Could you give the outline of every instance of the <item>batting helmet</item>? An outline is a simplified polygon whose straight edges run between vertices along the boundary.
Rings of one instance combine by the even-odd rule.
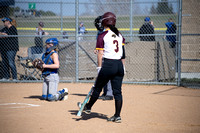
[[[102,17],[103,16],[99,16],[95,19],[94,24],[97,29],[97,30],[102,31],[103,31],[104,28],[103,27],[101,23]]]
[[[102,25],[105,26],[110,25],[114,25],[115,27],[116,22],[116,18],[115,14],[114,14],[111,12],[107,12],[105,13],[104,14],[102,20]]]

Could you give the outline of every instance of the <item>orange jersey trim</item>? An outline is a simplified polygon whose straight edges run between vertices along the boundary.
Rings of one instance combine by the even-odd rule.
[[[96,50],[104,50],[104,48],[96,48]]]

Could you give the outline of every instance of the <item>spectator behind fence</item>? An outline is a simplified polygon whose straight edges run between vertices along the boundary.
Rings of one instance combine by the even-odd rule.
[[[172,18],[171,17],[168,21],[168,22],[165,23],[166,27],[167,27],[166,34],[175,34],[176,32],[176,24],[174,23]],[[168,42],[169,40],[169,47],[171,48],[175,48],[176,44],[176,35],[170,35],[172,36],[167,35],[166,38]]]
[[[85,34],[87,31],[86,30],[83,22],[81,22],[79,28],[79,34]]]
[[[143,20],[145,21],[143,25],[141,27],[139,31],[139,34],[154,34],[154,28],[153,23],[154,22],[150,21],[150,17],[147,17]],[[155,36],[139,36],[141,42],[142,41],[155,41]]]
[[[63,34],[63,39],[68,39],[68,35],[66,31],[64,31]]]
[[[1,37],[1,49],[0,51],[2,59],[2,77],[4,77],[0,80],[9,80],[10,76],[11,78],[10,71],[11,71],[13,81],[17,80],[17,71],[15,63],[15,57],[18,50],[19,52],[18,37]],[[12,19],[8,17],[6,17],[2,19],[3,22],[5,27],[4,28],[0,30],[0,35],[6,35],[4,36],[13,35],[18,35],[16,27],[13,25],[12,24]]]
[[[81,35],[88,33],[87,32],[83,22],[81,22],[79,27],[79,31],[78,34]],[[79,40],[82,40],[83,38],[84,37],[79,37]]]
[[[35,35],[39,35],[40,36],[36,36],[34,39],[35,45],[39,47],[43,47],[43,35],[49,35],[49,33],[44,31],[43,29],[44,25],[44,23],[43,22],[39,22],[38,25],[38,27],[36,27],[36,31]]]

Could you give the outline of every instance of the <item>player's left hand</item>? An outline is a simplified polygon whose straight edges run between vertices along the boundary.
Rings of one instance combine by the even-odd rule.
[[[99,51],[95,49],[94,52],[94,54],[97,54],[98,52]]]
[[[32,63],[34,67],[42,71],[44,70],[43,64],[45,63],[40,59],[35,59]]]

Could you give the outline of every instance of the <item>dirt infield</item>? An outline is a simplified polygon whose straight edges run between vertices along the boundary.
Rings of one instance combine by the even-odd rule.
[[[82,118],[75,116],[78,110],[77,103],[79,101],[83,101],[85,97],[92,85],[93,84],[79,83],[60,83],[58,88],[68,88],[69,94],[67,101],[51,102],[40,100],[42,89],[42,83],[0,83],[0,132],[3,133],[74,133],[129,133],[196,133],[200,132],[200,90],[173,86],[149,85],[139,85],[123,84],[123,98],[124,100],[121,115],[122,119],[122,123],[107,122],[106,119],[114,114],[114,101],[106,101],[98,100],[93,107],[90,115],[83,114]]]

